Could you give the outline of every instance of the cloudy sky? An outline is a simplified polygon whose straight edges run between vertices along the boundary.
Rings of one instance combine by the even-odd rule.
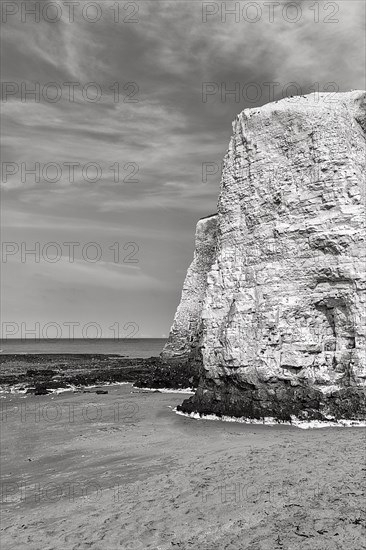
[[[168,334],[179,299],[185,274],[193,255],[196,220],[215,211],[220,179],[220,164],[231,134],[231,120],[244,108],[257,106],[289,94],[364,88],[365,10],[364,1],[312,2],[271,2],[217,2],[183,1],[85,2],[81,0],[73,8],[63,2],[28,2],[3,2],[2,95],[2,145],[3,251],[2,264],[3,322],[25,323],[29,329],[38,321],[41,327],[48,323],[100,323],[105,337],[113,337],[111,326],[118,322],[123,337],[125,323],[134,323],[140,328],[137,336],[160,337]],[[241,9],[232,15],[222,11],[222,7]]]

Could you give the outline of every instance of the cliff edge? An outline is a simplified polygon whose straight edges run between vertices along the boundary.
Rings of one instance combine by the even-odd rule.
[[[224,162],[217,216],[201,220],[197,226],[195,259],[189,269],[170,337],[161,357],[199,357],[202,365],[200,383],[196,394],[180,407],[185,412],[213,413],[254,418],[269,416],[287,420],[293,415],[303,418],[364,418],[366,414],[365,396],[366,364],[365,333],[365,272],[366,264],[365,229],[366,117],[365,92],[353,91],[348,93],[314,94],[284,99],[255,109],[245,109],[233,122],[233,134]]]
[[[207,288],[207,276],[215,260],[217,229],[217,215],[215,214],[199,220],[196,227],[194,258],[187,272],[183,287],[181,298],[167,342],[161,355],[163,360],[170,363],[178,361],[184,363],[191,361],[198,355],[200,361],[200,348],[202,332],[202,310]]]

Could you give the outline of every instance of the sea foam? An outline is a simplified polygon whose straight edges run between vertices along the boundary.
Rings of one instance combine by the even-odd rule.
[[[174,408],[172,411],[179,415],[194,419],[209,420],[227,422],[234,422],[255,425],[278,426],[287,426],[296,427],[302,429],[313,429],[333,427],[366,427],[366,421],[343,419],[338,420],[331,418],[325,421],[312,420],[307,421],[301,420],[294,416],[291,416],[291,422],[279,421],[272,417],[266,417],[262,419],[252,419],[243,417],[219,416],[212,414],[205,415],[193,412],[191,413],[185,413]]]

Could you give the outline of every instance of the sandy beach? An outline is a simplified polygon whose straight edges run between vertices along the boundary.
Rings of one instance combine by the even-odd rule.
[[[365,430],[361,428],[328,428],[305,430],[284,426],[257,426],[185,418],[172,412],[185,396],[175,393],[155,393],[136,390],[128,384],[108,387],[109,394],[67,392],[42,396],[2,395],[2,507],[3,513],[2,548],[8,550],[92,549],[97,550],[189,549],[198,550],[332,550],[337,549],[360,550],[366,547],[364,540],[365,512]]]

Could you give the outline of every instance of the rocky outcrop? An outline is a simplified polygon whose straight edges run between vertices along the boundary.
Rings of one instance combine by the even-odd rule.
[[[188,272],[182,296],[165,354],[189,355],[193,348],[201,354],[203,367],[201,379],[196,395],[182,405],[182,410],[253,417],[272,416],[287,420],[291,415],[323,419],[326,415],[360,417],[366,414],[364,387],[366,376],[365,353],[365,266],[365,143],[366,121],[365,92],[354,91],[340,94],[313,94],[281,100],[256,109],[245,109],[233,124],[233,135],[225,159],[218,205],[217,230],[202,230],[193,263]],[[200,259],[207,235],[207,253]]]
[[[117,355],[93,354],[31,354],[27,355],[13,354],[0,354],[0,389],[9,390],[14,386],[24,388],[40,388],[45,387],[49,389],[66,388],[72,386],[87,386],[108,383],[129,382],[133,383],[149,376],[161,366],[161,361],[158,357],[144,358],[130,358]],[[183,378],[181,387],[188,387],[187,380]]]

